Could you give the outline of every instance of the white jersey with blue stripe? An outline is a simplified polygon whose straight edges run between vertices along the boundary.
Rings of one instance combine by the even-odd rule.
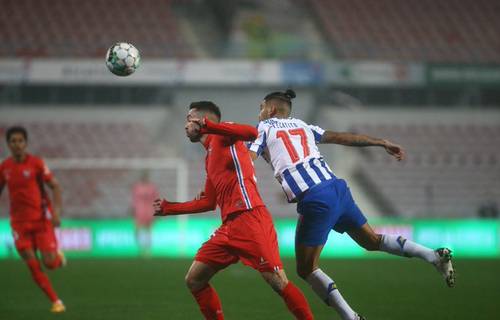
[[[321,138],[325,131],[320,127],[306,124],[305,122],[299,119],[291,118],[282,119],[276,118],[270,118],[259,123],[258,128],[258,136],[256,140],[250,144],[249,149],[262,156],[273,168],[276,179],[280,182],[289,202],[294,202],[298,196],[310,188],[324,181],[336,178],[331,170],[323,159],[316,144],[320,143]]]

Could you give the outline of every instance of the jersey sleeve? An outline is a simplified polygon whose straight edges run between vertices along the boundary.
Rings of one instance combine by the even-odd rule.
[[[315,141],[316,143],[320,143],[323,135],[325,131],[325,130],[318,126],[312,125],[308,125],[309,129],[311,129],[314,135]]]
[[[247,125],[227,122],[221,123],[215,123],[205,118],[206,125],[201,129],[201,133],[215,134],[224,136],[228,136],[235,140],[248,141],[255,139],[257,136],[257,131],[254,127]]]
[[[209,179],[207,177],[205,185],[204,196],[199,199],[180,203],[163,200],[161,206],[162,212],[168,215],[174,215],[204,212],[214,210],[216,206],[216,193],[215,188]]]
[[[267,128],[264,122],[260,122],[257,127],[258,134],[256,139],[248,145],[249,150],[255,152],[259,157],[267,146]]]
[[[48,182],[52,180],[53,179],[53,175],[50,169],[49,168],[42,159],[39,159],[39,166],[40,166],[39,170],[41,171],[41,175],[42,179],[44,182]]]

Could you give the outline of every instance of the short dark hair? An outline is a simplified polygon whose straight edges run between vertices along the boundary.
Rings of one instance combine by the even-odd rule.
[[[9,128],[8,128],[6,132],[6,139],[7,143],[8,143],[12,135],[18,133],[22,134],[25,140],[28,141],[28,135],[27,131],[24,127],[20,126],[13,126]]]
[[[284,92],[278,91],[269,93],[264,97],[264,101],[266,101],[266,102],[271,100],[276,99],[286,102],[290,107],[291,109],[292,104],[291,100],[295,98],[296,94],[292,89],[288,89]]]
[[[198,101],[196,102],[192,102],[189,107],[189,110],[194,109],[201,110],[199,111],[209,112],[217,116],[220,121],[221,117],[221,112],[218,106],[214,103],[210,101]]]

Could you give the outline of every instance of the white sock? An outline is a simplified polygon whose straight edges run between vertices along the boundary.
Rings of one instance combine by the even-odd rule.
[[[313,290],[323,301],[336,310],[343,320],[351,320],[356,319],[356,314],[344,299],[337,288],[334,281],[319,268],[315,270],[307,277],[307,281],[311,286]]]
[[[380,247],[380,250],[391,254],[408,257],[417,257],[422,259],[430,263],[434,263],[437,261],[437,257],[435,253],[432,249],[425,247],[414,242],[406,239],[401,236],[387,235],[382,235],[382,239]]]

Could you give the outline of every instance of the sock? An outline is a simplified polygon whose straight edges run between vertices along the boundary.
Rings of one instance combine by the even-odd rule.
[[[57,256],[52,260],[47,263],[45,263],[45,266],[49,269],[55,269],[61,267],[62,263],[62,261],[59,255],[55,255]]]
[[[314,292],[328,305],[335,309],[340,316],[344,320],[351,320],[356,319],[356,314],[344,299],[337,288],[335,282],[326,274],[322,270],[318,268],[311,273],[307,278],[307,281],[311,286]]]
[[[282,290],[281,295],[291,313],[295,315],[296,319],[305,320],[310,320],[314,319],[308,303],[305,297],[301,291],[290,281],[289,281],[285,288]]]
[[[39,261],[36,259],[32,259],[28,260],[25,260],[30,270],[32,277],[39,287],[42,289],[52,302],[56,302],[58,299],[57,295],[53,289],[51,284],[48,278],[41,268]]]
[[[192,293],[198,304],[202,313],[206,320],[223,320],[224,318],[221,303],[216,291],[209,284],[207,286],[197,291]]]
[[[388,253],[401,256],[412,257],[417,257],[422,259],[430,263],[434,263],[437,261],[437,257],[435,253],[432,249],[425,247],[414,242],[406,239],[401,236],[387,235],[382,235],[382,239],[380,247],[380,250]]]

